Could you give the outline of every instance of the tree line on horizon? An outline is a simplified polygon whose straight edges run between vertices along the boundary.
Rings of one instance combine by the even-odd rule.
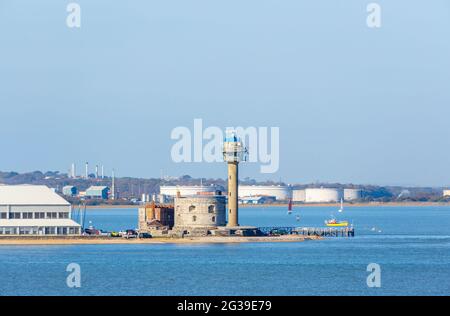
[[[296,184],[292,186],[295,189],[301,189],[309,187],[348,188],[357,188],[363,190],[363,196],[360,202],[365,202],[373,201],[382,202],[399,201],[446,202],[450,199],[442,197],[442,188],[422,187],[382,186],[333,183],[313,183],[309,184]],[[79,191],[84,191],[92,185],[105,186],[111,187],[111,177],[97,178],[92,174],[88,179],[80,178],[71,178],[66,174],[55,171],[48,171],[46,172],[36,171],[24,173],[13,172],[4,172],[0,171],[0,184],[16,185],[23,184],[45,185],[52,188],[55,188],[57,192],[61,192],[63,187],[68,185],[72,185],[77,187]],[[119,197],[128,200],[132,198],[139,199],[142,194],[158,194],[161,185],[216,185],[226,188],[227,184],[226,179],[218,178],[194,178],[188,175],[184,175],[176,178],[146,178],[120,177],[115,179],[116,192]],[[287,185],[284,182],[267,180],[265,181],[259,181],[249,178],[240,179],[240,184],[245,185]],[[120,204],[120,199],[115,203]]]

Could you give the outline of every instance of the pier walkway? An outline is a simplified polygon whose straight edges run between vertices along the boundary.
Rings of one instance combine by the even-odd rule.
[[[353,227],[257,227],[261,232],[268,235],[297,235],[310,236],[333,237],[354,237],[355,232]]]

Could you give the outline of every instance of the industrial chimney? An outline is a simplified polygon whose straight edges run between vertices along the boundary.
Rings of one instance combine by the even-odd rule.
[[[111,200],[115,200],[115,171],[113,168],[112,173],[112,181],[111,196]]]

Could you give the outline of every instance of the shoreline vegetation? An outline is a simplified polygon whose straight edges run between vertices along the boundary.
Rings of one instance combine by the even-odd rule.
[[[416,207],[441,206],[450,206],[450,202],[356,202],[354,203],[344,203],[344,207]],[[86,205],[86,209],[123,209],[138,208],[142,205],[120,205],[102,204],[100,205]],[[240,204],[238,208],[256,208],[279,207],[288,207],[288,203],[272,203],[270,204]],[[294,203],[292,207],[326,207],[335,206],[340,203]],[[77,205],[72,205],[75,207]]]
[[[312,240],[319,240],[324,238],[317,236],[309,236],[285,235],[283,236],[264,236],[246,237],[238,236],[224,237],[220,236],[198,237],[171,238],[159,237],[145,239],[139,238],[127,239],[123,238],[105,237],[73,237],[69,238],[65,237],[50,237],[46,238],[42,237],[29,238],[25,237],[15,237],[0,238],[0,246],[9,245],[97,245],[102,244],[106,245],[111,244],[212,244],[235,243],[270,242],[302,242]]]

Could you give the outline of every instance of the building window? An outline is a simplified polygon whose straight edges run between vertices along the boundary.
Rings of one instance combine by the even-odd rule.
[[[69,230],[69,234],[72,234],[70,235],[74,234],[78,234],[78,229],[73,227],[70,227]]]
[[[58,227],[57,230],[57,234],[60,235],[67,235],[68,231],[67,232],[67,227]]]
[[[189,206],[189,212],[194,211],[196,207],[194,205],[190,205],[192,206]]]
[[[67,219],[69,214],[66,212],[59,212],[58,215],[59,218],[62,219]]]
[[[214,205],[209,205],[208,208],[208,213],[214,213],[215,207]]]
[[[13,212],[9,214],[9,218],[12,219],[20,219],[21,217],[21,213],[17,212]]]
[[[7,213],[0,213],[0,219],[6,219],[7,217]]]
[[[35,215],[35,219],[44,219],[45,217],[45,213],[43,212],[36,212]]]
[[[31,212],[26,212],[22,213],[22,218],[25,219],[32,219],[33,217],[33,213]]]
[[[56,233],[56,227],[45,227],[45,234],[48,235],[55,235]]]
[[[57,217],[57,213],[55,212],[47,212],[47,219],[56,219]]]
[[[212,222],[215,223],[216,219],[216,217],[214,215],[212,218]]]
[[[35,233],[35,229],[31,227],[20,227],[19,230],[19,234],[22,235],[28,235],[33,234]]]
[[[195,222],[197,218],[196,216],[193,216],[192,219],[193,222]]]
[[[4,234],[7,235],[15,235],[16,233],[16,228],[14,227],[6,227],[2,228],[4,229]]]

